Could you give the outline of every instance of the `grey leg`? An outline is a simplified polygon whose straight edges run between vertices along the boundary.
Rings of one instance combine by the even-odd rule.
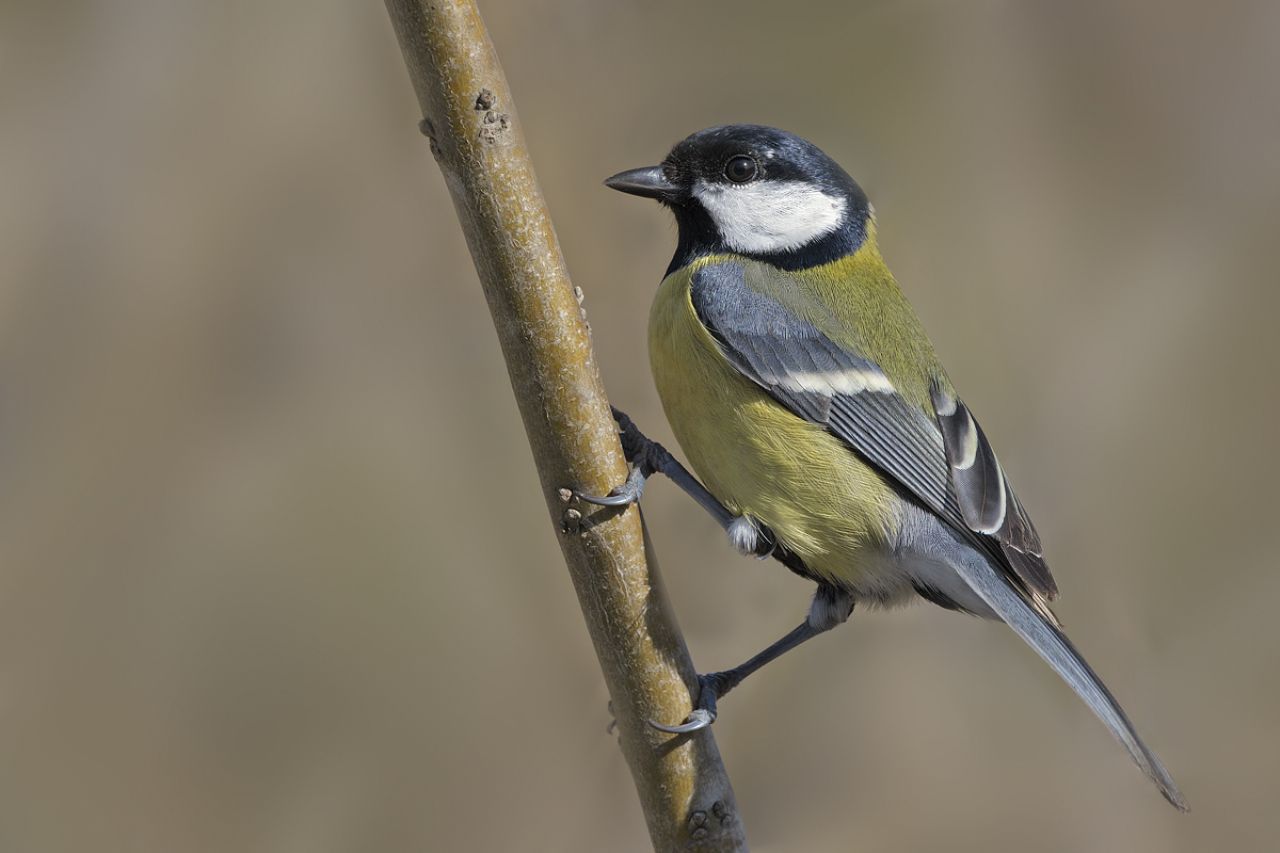
[[[650,721],[651,727],[673,734],[687,734],[710,726],[717,717],[717,701],[749,676],[778,657],[847,620],[854,606],[853,600],[848,593],[824,584],[817,589],[806,620],[783,637],[740,665],[729,670],[699,676],[699,693],[695,707],[685,722],[677,725],[668,725]]]
[[[644,435],[627,415],[615,407],[611,407],[613,415],[620,428],[620,437],[626,458],[633,466],[626,482],[607,496],[594,496],[577,492],[577,497],[587,503],[612,507],[625,506],[639,501],[648,477],[655,473],[664,474],[713,517],[730,536],[736,547],[740,543],[748,544],[747,551],[762,557],[774,553],[775,541],[771,532],[765,527],[733,514],[692,475],[665,447]]]

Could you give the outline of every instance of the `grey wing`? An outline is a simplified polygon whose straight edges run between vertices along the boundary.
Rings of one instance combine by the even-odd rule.
[[[1059,628],[1045,602],[1057,591],[1042,557],[1038,535],[1010,486],[981,428],[963,403],[936,382],[931,391],[934,418],[902,398],[875,363],[843,348],[776,301],[748,287],[737,264],[718,264],[701,269],[694,277],[692,296],[695,310],[737,369],[798,416],[823,425],[853,450],[898,483],[978,549],[952,564],[960,579],[1048,663],[1088,705],[1177,809],[1188,808],[1167,770],[1139,736],[1122,708]]]
[[[1009,486],[983,434],[958,400],[955,409],[969,419],[957,425],[932,418],[898,394],[891,381],[874,362],[844,348],[772,298],[749,287],[738,264],[726,263],[705,266],[694,274],[691,291],[695,311],[737,369],[797,415],[825,427],[999,563],[1008,566],[1028,591],[1050,599],[1057,591],[1040,553],[1039,538]],[[963,452],[972,436],[981,465],[957,468],[967,458]],[[972,422],[973,431],[961,428]]]
[[[966,522],[970,528],[995,540],[1012,568],[1028,587],[1049,600],[1057,595],[1057,586],[1044,559],[1040,538],[1023,506],[1012,489],[984,432],[965,404],[935,383],[931,393],[958,501]]]
[[[965,523],[949,484],[950,476],[940,431],[923,412],[902,398],[876,363],[843,349],[810,323],[796,316],[774,299],[746,286],[739,265],[726,263],[705,266],[694,275],[691,291],[695,311],[739,372],[763,388],[794,413],[814,423],[821,423],[850,447],[908,489],[930,509],[963,527]]]

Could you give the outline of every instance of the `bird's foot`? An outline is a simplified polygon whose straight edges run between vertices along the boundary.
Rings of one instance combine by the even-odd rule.
[[[608,495],[598,496],[575,491],[574,495],[583,502],[595,505],[609,507],[624,507],[638,502],[642,496],[647,478],[647,474],[642,466],[638,464],[633,466],[624,484],[612,490]]]
[[[607,496],[597,496],[578,492],[574,493],[582,502],[609,507],[624,507],[638,502],[642,496],[647,478],[656,471],[670,458],[669,452],[661,445],[645,436],[628,416],[619,410],[611,407],[612,413],[619,427],[619,437],[627,460],[632,466],[628,477],[624,484],[614,489]]]
[[[668,725],[652,720],[648,721],[651,727],[660,731],[672,734],[689,734],[710,727],[717,718],[717,700],[730,690],[739,680],[731,671],[711,673],[698,676],[699,692],[695,706],[684,722],[676,725]]]

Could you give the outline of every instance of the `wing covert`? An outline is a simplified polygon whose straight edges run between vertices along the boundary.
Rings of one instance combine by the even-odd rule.
[[[719,342],[727,358],[744,375],[801,418],[824,425],[852,449],[903,486],[936,513],[963,527],[963,518],[948,485],[950,477],[940,432],[925,413],[902,398],[877,364],[838,345],[809,322],[793,314],[773,298],[752,289],[744,282],[741,267],[729,263],[704,266],[694,274],[690,296],[700,320]]]
[[[984,434],[964,405],[935,383],[932,396],[937,419],[899,395],[891,380],[876,363],[835,343],[817,327],[746,283],[741,265],[717,262],[698,269],[692,277],[691,297],[695,311],[736,369],[801,418],[820,424],[985,551],[1008,565],[1029,591],[1050,599],[1057,589],[1043,559],[1038,535],[1009,485]]]

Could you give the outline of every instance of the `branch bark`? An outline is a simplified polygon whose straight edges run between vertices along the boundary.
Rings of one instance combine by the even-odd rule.
[[[569,497],[569,487],[602,495],[625,479],[626,465],[599,377],[586,325],[528,155],[505,78],[476,6],[471,0],[385,0],[425,119],[422,126],[446,181],[490,307],[552,519],[611,697],[624,751],[656,850],[745,851],[745,835],[729,781],[710,731],[673,739],[646,726],[646,719],[677,720],[688,714],[690,689],[696,682],[693,665],[661,585],[637,508],[621,511],[583,507]],[[601,850],[616,846],[602,839]]]

